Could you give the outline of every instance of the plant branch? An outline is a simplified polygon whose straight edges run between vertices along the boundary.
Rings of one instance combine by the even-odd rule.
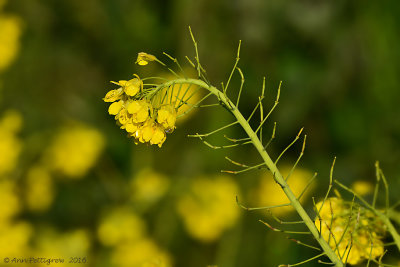
[[[304,209],[278,169],[269,155],[265,150],[256,133],[262,125],[261,123],[256,132],[251,128],[248,122],[232,102],[231,100],[226,97],[224,93],[219,90],[215,87],[209,85],[202,80],[194,79],[179,79],[167,82],[162,86],[169,86],[170,84],[191,83],[199,86],[207,90],[216,96],[220,102],[222,102],[226,107],[230,107],[229,110],[236,119],[251,140],[253,144],[263,159],[264,162],[273,175],[275,180],[281,187],[288,198],[291,204],[295,209],[315,239],[319,244],[327,256],[336,267],[344,267],[343,263],[320,234],[311,218]],[[279,89],[277,97],[275,107],[279,98]],[[272,110],[268,114],[264,119],[263,122],[267,119]]]

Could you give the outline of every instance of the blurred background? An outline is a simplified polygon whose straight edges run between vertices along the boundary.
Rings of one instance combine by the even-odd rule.
[[[314,173],[318,171],[318,179],[302,199],[307,209],[312,214],[311,196],[321,200],[327,188],[332,160],[336,156],[335,178],[369,196],[375,179],[374,163],[378,159],[390,185],[392,203],[398,200],[396,193],[400,188],[400,55],[399,48],[400,6],[397,1],[314,1],[246,0],[216,1],[150,0],[146,1],[110,0],[24,0],[0,0],[0,254],[2,267],[4,257],[34,257],[63,258],[73,266],[80,264],[87,266],[219,266],[223,267],[272,266],[298,262],[316,255],[315,251],[290,241],[285,234],[273,232],[257,220],[262,219],[281,228],[265,211],[245,211],[236,204],[236,195],[244,205],[253,207],[287,203],[271,177],[261,170],[235,175],[221,174],[220,169],[239,170],[223,158],[228,155],[234,160],[252,165],[261,161],[253,147],[244,146],[227,150],[212,150],[196,139],[185,138],[187,134],[210,131],[232,121],[229,113],[220,108],[194,110],[180,121],[174,133],[169,135],[162,148],[134,144],[107,113],[108,105],[101,100],[107,92],[115,87],[108,81],[127,79],[134,73],[164,75],[153,63],[141,69],[134,63],[138,52],[145,51],[167,61],[162,55],[164,51],[180,59],[183,66],[185,54],[193,59],[194,49],[187,30],[190,25],[198,41],[201,61],[214,85],[226,82],[235,60],[238,40],[242,40],[240,67],[246,79],[240,107],[245,115],[249,116],[261,91],[262,77],[266,77],[266,106],[273,104],[279,83],[283,80],[280,102],[264,129],[264,141],[270,138],[273,122],[277,122],[276,137],[269,150],[275,159],[293,139],[302,126],[307,136],[306,152],[291,180],[294,191],[299,193]],[[280,161],[279,167],[288,172],[298,156],[302,145],[299,141]],[[230,128],[209,140],[216,145],[229,144],[222,134],[234,138],[244,137],[239,128]],[[286,221],[297,218],[291,209],[276,209],[273,213]],[[229,91],[233,98],[239,88],[240,78],[235,74]],[[390,249],[386,262],[396,264],[399,255]],[[49,266],[43,263],[28,266]],[[320,266],[314,262],[306,266]],[[304,242],[313,243],[305,237]]]

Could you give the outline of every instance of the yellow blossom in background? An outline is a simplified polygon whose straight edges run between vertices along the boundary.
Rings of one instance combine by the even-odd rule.
[[[138,52],[138,56],[136,62],[136,63],[142,66],[149,64],[147,63],[149,62],[157,60],[157,59],[154,55],[148,54],[144,52],[140,52],[139,54]]]
[[[259,185],[251,193],[250,199],[253,199],[253,205],[261,207],[266,206],[271,206],[284,204],[289,203],[289,201],[284,193],[279,186],[274,180],[271,173],[266,171],[261,174]],[[308,182],[312,177],[313,174],[306,169],[296,168],[289,178],[288,183],[294,194],[297,195],[301,194],[301,193],[306,186]],[[283,207],[275,208],[270,211],[277,215],[281,215],[295,210],[292,207],[288,206]],[[288,165],[280,168],[283,177],[287,177],[293,167]],[[306,199],[308,194],[313,190],[310,187],[304,195],[302,199]]]
[[[21,204],[17,194],[17,186],[13,180],[5,179],[0,181],[0,223],[7,220],[11,218],[20,212],[21,208]]]
[[[374,259],[384,254],[384,246],[382,240],[386,231],[385,225],[370,211],[361,209],[357,203],[346,202],[340,198],[328,198],[325,202],[321,201],[316,204],[315,209],[318,214],[315,221],[316,226],[321,235],[335,251],[338,256],[347,258],[347,264],[355,265],[370,258]]]
[[[183,122],[198,110],[197,108],[191,108],[202,98],[202,92],[199,92],[198,86],[186,84],[176,84],[172,86],[172,94],[173,94],[172,98],[175,103],[175,107],[177,110],[177,116],[179,117],[177,120],[178,123]],[[167,74],[166,78],[169,80],[177,78],[174,75]],[[194,74],[192,69],[185,69],[184,71],[189,75]],[[183,117],[179,115],[185,114]]]
[[[96,162],[104,147],[104,138],[101,132],[94,128],[79,124],[77,125],[67,126],[61,129],[45,152],[45,159],[50,169],[58,172],[70,178],[80,178],[85,175],[88,171]]]
[[[211,242],[217,240],[225,230],[233,226],[236,222],[240,214],[239,208],[235,202],[235,198],[239,193],[239,189],[236,183],[228,176],[221,175],[214,178],[200,177],[192,180],[187,192],[178,200],[177,207],[178,213],[182,219],[187,232],[194,238],[204,242]]]
[[[0,72],[7,68],[14,60],[18,52],[20,47],[21,25],[21,21],[18,17],[4,14],[1,9],[5,2],[4,0],[0,5]]]
[[[0,258],[9,257],[22,257],[26,255],[30,252],[29,245],[29,241],[33,233],[33,228],[29,223],[20,221],[11,223],[12,222],[4,222],[0,221]]]
[[[358,194],[362,196],[372,193],[374,189],[374,187],[372,183],[362,180],[357,180],[359,181],[355,181],[352,185],[352,189]]]
[[[36,211],[43,211],[49,208],[54,198],[54,187],[52,178],[49,172],[45,167],[41,166],[34,166],[28,170],[25,183],[25,198],[26,204],[29,210]]]
[[[16,111],[10,110],[5,112],[0,120],[0,176],[4,175],[11,171],[15,168],[22,148],[22,144],[21,140],[16,136],[22,126],[22,118],[21,114]]]
[[[21,129],[23,125],[23,120],[22,116],[19,111],[13,110],[8,110],[6,111],[5,111],[0,121],[0,128],[5,131],[12,133],[18,133]]]
[[[139,202],[145,204],[152,204],[161,198],[167,191],[169,189],[170,183],[169,179],[165,176],[150,169],[142,169],[130,182],[132,190],[132,198],[134,202]]]
[[[132,242],[118,245],[112,252],[112,260],[113,266],[128,267],[172,267],[172,261],[170,255],[157,246],[157,244],[150,239],[146,238]]]
[[[114,246],[118,244],[130,242],[140,239],[145,235],[146,229],[145,224],[142,219],[132,212],[129,208],[125,207],[120,207],[111,211],[104,216],[101,220],[98,228],[97,233],[98,238],[103,245],[110,246]]]
[[[79,258],[87,257],[88,259],[91,246],[91,241],[90,236],[87,230],[83,229],[77,229],[70,231],[66,231],[62,233],[56,231],[50,228],[46,227],[47,228],[36,232],[35,240],[34,245],[34,256],[37,256],[51,258],[64,258],[65,262],[61,266],[75,266],[78,264],[68,263],[69,257],[81,257]],[[36,266],[49,266],[44,263]]]

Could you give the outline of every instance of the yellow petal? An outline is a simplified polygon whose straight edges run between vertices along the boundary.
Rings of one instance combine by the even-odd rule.
[[[128,119],[128,114],[126,109],[124,108],[120,110],[118,119],[121,124],[123,125],[127,123]]]
[[[151,127],[144,127],[142,130],[142,134],[141,138],[146,142],[148,142],[152,139],[154,132],[153,128]]]
[[[161,147],[166,138],[165,132],[160,127],[156,127],[152,138],[150,142],[152,144],[157,144]]]
[[[125,87],[125,93],[130,96],[134,96],[138,93],[139,89],[139,87],[136,87],[132,85]]]
[[[123,105],[122,101],[118,101],[120,102],[115,102],[110,105],[108,111],[109,114],[112,115],[117,115],[121,109],[122,107],[122,103]]]
[[[128,106],[127,109],[130,114],[134,114],[138,112],[142,107],[142,106],[139,101],[135,101],[131,102]]]
[[[118,89],[112,90],[108,92],[104,98],[103,97],[104,102],[113,102],[120,99],[123,93],[122,87]]]
[[[132,133],[136,132],[138,129],[138,125],[131,122],[130,122],[126,124],[125,127],[127,132]]]
[[[148,62],[144,60],[139,60],[137,63],[142,66],[144,66],[148,64]]]
[[[136,114],[136,118],[134,118],[134,121],[138,123],[140,123],[146,121],[146,118],[147,120],[149,113],[148,115],[148,110],[146,109],[142,109]]]

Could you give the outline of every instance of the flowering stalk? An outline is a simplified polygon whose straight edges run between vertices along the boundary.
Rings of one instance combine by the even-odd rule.
[[[291,203],[291,204],[297,212],[317,242],[319,243],[325,254],[332,262],[337,267],[345,266],[329,245],[320,234],[313,221],[304,209],[290,188],[274,162],[270,157],[257,135],[250,126],[247,120],[243,116],[236,106],[223,92],[201,80],[197,79],[187,79],[186,78],[169,81],[161,85],[164,87],[168,87],[174,84],[191,84],[196,85],[207,90],[218,98],[218,99],[235,117],[237,121],[241,126],[263,159],[265,164],[274,176],[275,181],[279,184]]]
[[[333,185],[333,164],[331,169],[330,184],[324,200],[315,205],[317,216],[315,222],[300,204],[300,200],[308,185],[304,189],[300,195],[296,196],[288,184],[288,180],[303,155],[305,144],[305,135],[302,150],[289,175],[285,179],[277,167],[277,163],[283,155],[299,138],[303,129],[301,129],[295,138],[280,154],[273,162],[266,149],[275,136],[275,123],[271,138],[266,145],[263,144],[262,135],[263,126],[278,103],[280,92],[280,86],[274,104],[268,113],[264,114],[262,101],[264,98],[265,78],[263,82],[262,92],[257,104],[249,118],[245,119],[238,108],[244,82],[243,72],[237,67],[239,59],[240,43],[235,63],[225,86],[220,90],[210,84],[206,76],[206,72],[200,64],[196,41],[190,31],[196,52],[195,64],[187,57],[189,63],[197,72],[197,79],[188,78],[176,59],[164,53],[171,60],[178,66],[183,75],[179,75],[156,57],[143,52],[139,53],[136,63],[143,66],[154,60],[169,70],[177,78],[169,79],[157,77],[149,77],[142,80],[136,74],[133,79],[126,81],[112,82],[121,88],[109,91],[103,101],[112,103],[109,108],[109,114],[114,115],[118,125],[138,142],[154,145],[161,147],[166,139],[166,134],[172,132],[175,128],[176,119],[184,115],[195,107],[203,107],[220,105],[229,111],[235,118],[233,122],[209,133],[189,135],[200,139],[203,143],[212,148],[224,148],[247,144],[253,144],[264,161],[254,166],[249,166],[234,161],[227,157],[225,158],[232,163],[245,169],[238,171],[222,171],[235,174],[258,168],[267,167],[272,174],[275,181],[280,186],[291,203],[268,207],[268,209],[281,206],[292,206],[301,218],[301,221],[288,223],[303,223],[308,228],[308,232],[283,231],[272,227],[268,223],[261,221],[273,230],[288,233],[311,234],[321,247],[322,253],[314,257],[290,266],[300,265],[325,255],[330,259],[332,266],[342,267],[348,264],[357,264],[363,260],[368,259],[368,266],[370,261],[378,262],[374,259],[380,256],[379,263],[384,254],[382,238],[386,229],[390,232],[398,248],[400,249],[400,237],[389,219],[394,213],[390,213],[389,204],[388,186],[385,178],[377,163],[377,184],[372,205],[368,204],[365,200],[350,189],[336,181],[339,186],[352,193],[370,212],[361,211],[361,206],[353,202],[347,203],[328,197]],[[225,138],[235,144],[223,146],[214,146],[208,143],[204,138],[238,123],[246,133],[247,137],[239,139]],[[235,71],[239,73],[241,80],[239,92],[235,104],[227,96],[228,87]],[[382,213],[375,208],[378,191],[379,180],[384,183],[386,191],[386,210]],[[248,123],[259,107],[260,111],[260,124],[254,131]],[[202,87],[209,92],[194,105],[188,102]],[[218,103],[206,105],[199,105],[207,98],[212,95],[217,98]],[[185,105],[191,107],[186,111],[178,116],[178,110]],[[187,94],[192,86],[196,88],[188,97]],[[145,82],[156,79],[163,82],[151,83]],[[295,242],[314,248],[299,241]],[[187,87],[181,95],[183,87]],[[332,206],[336,203],[336,211]],[[324,207],[325,202],[330,204]],[[176,93],[175,87],[179,87]]]

